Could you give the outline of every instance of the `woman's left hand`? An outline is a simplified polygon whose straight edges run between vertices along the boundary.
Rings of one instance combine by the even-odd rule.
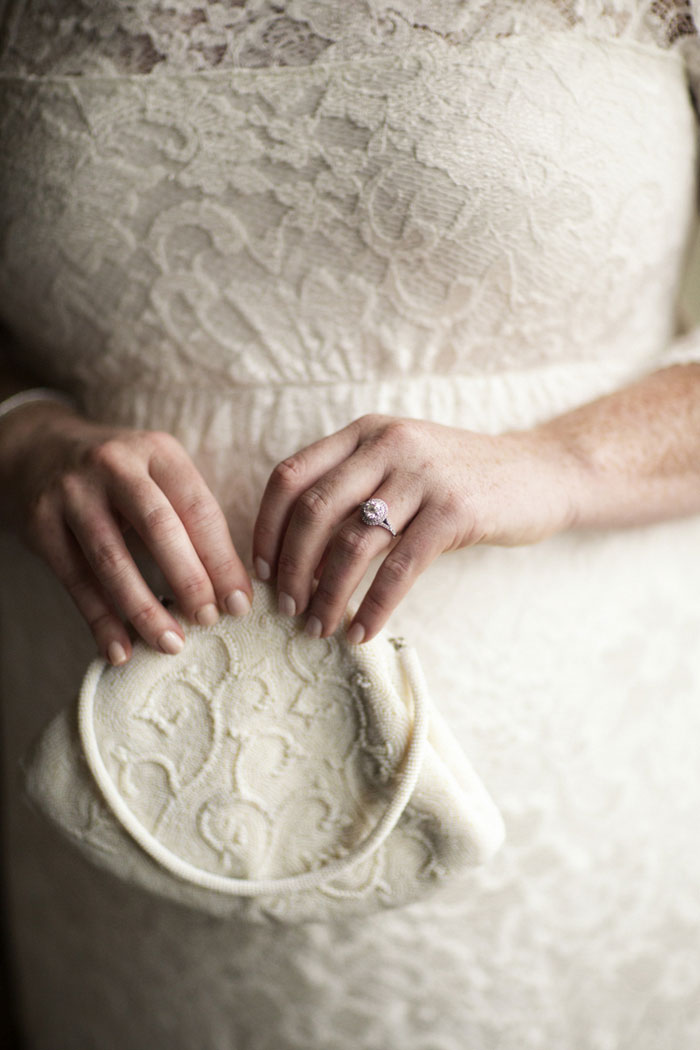
[[[254,530],[253,549],[256,571],[263,580],[276,574],[280,611],[292,615],[308,612],[305,630],[314,637],[325,637],[336,631],[351,596],[375,556],[386,553],[348,631],[348,640],[355,643],[373,638],[417,578],[439,554],[480,543],[514,545],[536,542],[573,524],[573,503],[569,489],[572,465],[562,447],[536,430],[491,436],[420,420],[371,414],[359,418],[337,432],[306,447],[274,467],[265,489]],[[387,529],[363,524],[359,504],[375,496],[387,503],[387,517],[397,534],[395,539]]]

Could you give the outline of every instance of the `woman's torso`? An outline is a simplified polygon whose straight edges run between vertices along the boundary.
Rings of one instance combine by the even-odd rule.
[[[553,2],[341,4],[291,0],[286,4],[212,4],[203,9],[118,4],[94,15],[79,3],[57,19],[39,3],[6,5],[0,134],[1,169],[0,312],[42,376],[73,391],[94,418],[170,430],[185,443],[225,507],[235,541],[246,559],[257,502],[274,461],[367,411],[382,411],[495,432],[544,419],[662,365],[677,327],[677,291],[694,216],[696,130],[683,61],[649,4],[578,5]],[[383,917],[360,928],[279,933],[231,931],[132,895],[114,893],[13,808],[11,881],[26,1014],[39,1046],[115,1046],[178,1046],[434,1050],[623,1047],[659,1049],[654,1024],[677,1050],[695,1048],[698,1023],[693,1006],[699,857],[687,834],[699,793],[696,776],[698,663],[695,657],[698,523],[687,521],[611,535],[564,536],[529,549],[484,548],[443,556],[425,573],[394,615],[393,625],[417,644],[435,698],[507,817],[509,845],[457,900]],[[8,599],[3,610],[9,767],[48,716],[70,698],[90,645],[46,572],[8,541],[4,554]]]

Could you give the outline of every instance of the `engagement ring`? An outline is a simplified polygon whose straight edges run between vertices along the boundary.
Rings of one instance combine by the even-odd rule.
[[[362,523],[369,525],[378,525],[386,529],[394,536],[396,536],[396,532],[386,517],[388,510],[387,504],[381,499],[377,498],[372,498],[360,504]]]

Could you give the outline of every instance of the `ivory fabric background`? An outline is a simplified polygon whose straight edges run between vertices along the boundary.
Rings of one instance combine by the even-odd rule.
[[[491,432],[533,424],[673,361],[700,360],[698,334],[680,335],[678,294],[695,225],[697,126],[689,89],[697,61],[688,4],[612,2],[314,2],[92,4],[7,0],[2,8],[0,155],[0,313],[45,381],[71,389],[92,418],[172,431],[188,448],[226,510],[234,540],[248,562],[251,527],[265,480],[277,460],[366,411],[390,412]],[[481,548],[443,556],[423,575],[391,620],[417,647],[434,697],[507,821],[508,844],[456,894],[361,922],[278,931],[218,921],[141,894],[92,869],[24,806],[18,794],[17,759],[51,715],[70,701],[92,652],[91,639],[49,573],[9,537],[3,538],[0,625],[11,914],[22,1012],[30,1050],[225,1050],[695,1050],[700,1040],[700,850],[695,833],[698,809],[700,521],[692,519],[638,529],[567,535],[522,549]]]

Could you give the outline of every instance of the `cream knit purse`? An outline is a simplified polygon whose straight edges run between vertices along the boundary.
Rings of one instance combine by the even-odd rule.
[[[75,708],[62,712],[47,727],[23,764],[28,797],[96,863],[151,891],[220,916],[237,915],[256,920],[315,921],[365,914],[418,900],[494,853],[504,837],[501,816],[438,712],[430,706],[424,678],[414,650],[382,634],[361,646],[348,646],[342,627],[331,639],[307,638],[299,621],[278,615],[271,586],[255,581],[253,610],[244,618],[225,617],[209,629],[182,624],[188,639],[182,654],[166,657],[137,642],[130,663],[116,669],[100,658],[90,663]]]

